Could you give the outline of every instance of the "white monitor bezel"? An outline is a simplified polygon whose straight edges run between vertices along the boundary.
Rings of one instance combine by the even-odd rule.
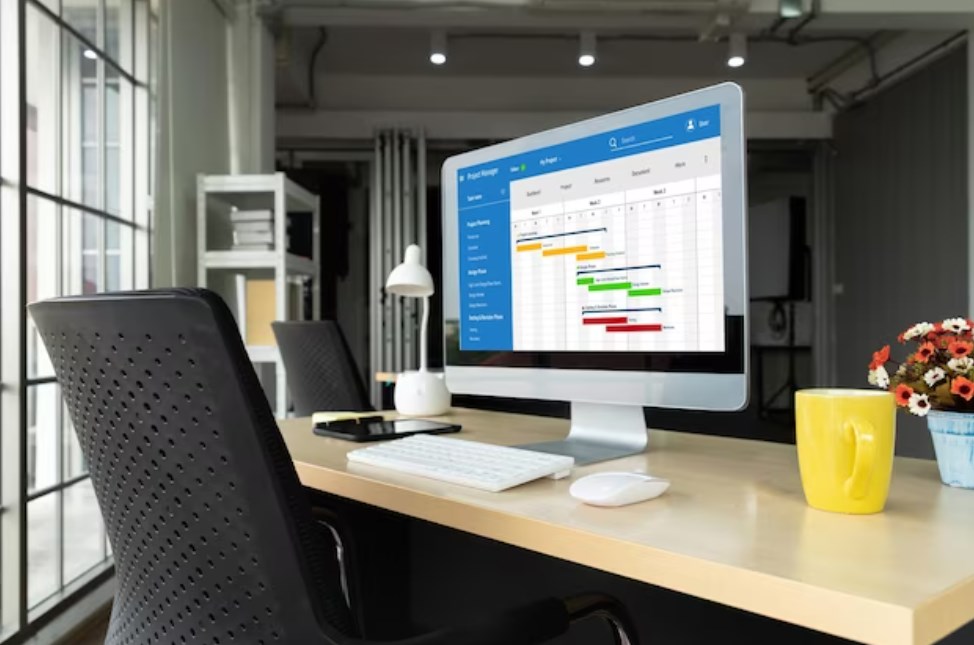
[[[736,83],[724,83],[451,157],[442,166],[443,259],[444,321],[458,316],[458,196],[456,174],[459,169],[618,129],[717,104],[721,114],[723,245],[725,306],[730,314],[743,316],[743,369],[736,373],[590,370],[445,365],[446,384],[452,393],[505,397],[720,411],[744,409],[748,402],[749,338],[747,280],[746,202],[746,139],[744,135],[743,91]]]

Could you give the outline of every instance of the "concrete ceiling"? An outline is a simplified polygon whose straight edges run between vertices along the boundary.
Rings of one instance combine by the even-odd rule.
[[[635,78],[693,77],[739,79],[768,78],[807,78],[850,50],[861,48],[854,40],[828,40],[800,45],[768,41],[750,41],[746,66],[733,70],[726,67],[727,47],[726,42],[699,42],[692,33],[660,35],[644,31],[604,30],[598,33],[597,64],[590,68],[581,68],[577,63],[579,45],[577,32],[561,30],[489,30],[455,29],[448,31],[448,64],[436,67],[429,62],[431,30],[385,26],[325,27],[325,37],[315,64],[316,76],[340,75],[504,77]],[[321,34],[321,27],[289,27],[279,45],[278,103],[299,102],[308,98],[308,62]],[[867,38],[870,33],[854,32],[839,34],[816,34],[816,39],[828,36]]]

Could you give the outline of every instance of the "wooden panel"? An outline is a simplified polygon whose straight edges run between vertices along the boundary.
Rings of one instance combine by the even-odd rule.
[[[897,458],[888,510],[875,516],[847,516],[816,511],[804,504],[794,446],[652,430],[648,453],[616,461],[579,468],[565,481],[541,480],[501,493],[490,493],[347,463],[345,454],[359,445],[312,435],[308,419],[282,422],[282,430],[303,483],[313,488],[626,577],[858,641],[887,645],[930,643],[974,618],[974,497],[974,492],[941,486],[934,462]],[[568,496],[570,482],[583,475],[605,470],[641,470],[673,480],[671,490],[658,500],[616,509],[589,508]],[[564,420],[459,409],[445,418],[465,426],[460,438],[507,445],[555,439],[568,431]]]

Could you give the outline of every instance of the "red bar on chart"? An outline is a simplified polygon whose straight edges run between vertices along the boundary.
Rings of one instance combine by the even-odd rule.
[[[595,325],[600,324],[613,325],[624,324],[628,322],[628,317],[607,317],[597,318],[591,317],[593,318],[582,318],[583,325]]]
[[[631,325],[611,325],[606,327],[607,332],[662,332],[662,325],[658,324],[633,324]]]

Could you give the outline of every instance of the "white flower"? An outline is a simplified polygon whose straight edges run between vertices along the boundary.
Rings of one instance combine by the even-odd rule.
[[[913,414],[921,417],[926,416],[930,409],[928,397],[926,394],[920,394],[914,393],[910,398],[908,404],[909,411]]]
[[[932,387],[939,382],[945,379],[946,375],[945,371],[940,366],[927,371],[924,375],[923,378],[928,387]]]
[[[888,388],[890,382],[888,373],[884,366],[880,366],[874,370],[870,370],[868,376],[868,382],[873,385],[882,389]]]
[[[905,364],[901,364],[897,369],[896,371],[896,375],[901,376],[905,375],[907,372],[907,367]]]
[[[970,326],[964,318],[956,317],[958,318],[953,318],[945,319],[942,324],[945,330],[955,333],[960,333],[964,331],[970,330]]]
[[[934,325],[927,322],[921,322],[911,327],[903,333],[904,340],[910,340],[917,337],[925,336],[934,330]]]
[[[948,367],[953,371],[959,373],[968,373],[974,366],[974,360],[966,356],[959,358],[953,358],[948,361]]]

